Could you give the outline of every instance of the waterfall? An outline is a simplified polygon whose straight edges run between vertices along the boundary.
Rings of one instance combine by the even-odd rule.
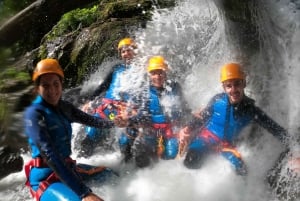
[[[130,79],[127,85],[135,90],[143,77],[138,75],[143,72],[147,58],[152,55],[162,54],[166,58],[171,68],[170,76],[179,81],[182,85],[184,93],[191,109],[195,110],[205,106],[211,97],[222,90],[219,80],[219,70],[222,65],[228,62],[246,60],[247,82],[246,94],[255,99],[257,105],[281,125],[286,128],[293,137],[299,137],[299,122],[300,109],[298,103],[300,99],[300,4],[300,0],[271,0],[259,1],[252,17],[256,20],[259,40],[257,50],[249,55],[241,55],[240,51],[226,35],[226,26],[223,16],[213,1],[207,0],[186,0],[179,1],[177,6],[172,9],[158,9],[154,11],[153,18],[147,25],[146,29],[138,30],[132,34],[136,39],[139,49],[139,55],[135,62],[137,70],[135,79]],[[194,201],[198,200],[215,201],[294,200],[289,193],[299,190],[299,182],[283,187],[278,182],[272,190],[266,182],[266,175],[284,149],[282,145],[271,135],[266,131],[256,126],[245,129],[244,134],[244,141],[237,146],[249,168],[249,175],[245,177],[237,176],[227,161],[220,157],[211,158],[200,170],[189,170],[183,166],[182,159],[170,161],[162,161],[151,168],[133,171],[127,167],[121,167],[122,175],[118,184],[109,184],[102,186],[90,185],[93,191],[108,201],[151,201],[185,200]],[[14,174],[0,182],[0,195],[7,200],[30,200],[29,191],[23,185],[23,172]],[[119,152],[95,156],[90,159],[77,158],[79,162],[117,166],[120,155]],[[106,62],[99,67],[99,71],[93,74],[84,84],[83,89],[87,90],[101,82],[103,76],[114,62]],[[280,181],[295,182],[288,173],[286,168],[280,172]],[[290,147],[293,153],[300,155],[300,147],[291,139]],[[274,192],[281,188],[287,192],[285,197],[276,198]],[[79,130],[76,124],[74,130]]]

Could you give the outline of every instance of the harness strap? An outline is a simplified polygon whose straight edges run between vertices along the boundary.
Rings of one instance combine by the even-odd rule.
[[[165,147],[163,143],[163,136],[160,136],[158,139],[157,150],[157,154],[160,158],[161,157],[165,150]]]
[[[39,201],[42,194],[52,183],[59,181],[59,179],[55,172],[51,173],[44,181],[40,182],[39,187],[37,190],[38,191],[34,191],[31,186],[29,181],[29,177],[31,168],[36,167],[44,168],[49,166],[47,164],[42,158],[38,157],[39,158],[34,158],[27,162],[24,167],[25,174],[27,179],[25,185],[29,187],[31,195],[37,200],[35,201]],[[76,163],[76,161],[69,157],[64,160],[68,163]]]
[[[166,137],[168,139],[172,137],[173,137],[173,132],[171,126],[171,124],[169,123],[155,123],[151,125],[154,127],[152,128],[157,129],[161,129],[165,130],[164,137]]]
[[[200,136],[207,142],[210,142],[208,141],[212,140],[216,142],[216,146],[214,147],[217,152],[230,152],[236,157],[241,159],[241,155],[234,146],[233,146],[228,142],[224,140],[222,140],[217,136],[212,133],[212,132],[207,129],[203,129]]]
[[[55,173],[54,172],[52,173],[48,176],[46,180],[42,181],[39,185],[39,187],[37,191],[35,192],[31,187],[30,191],[33,197],[38,201],[39,201],[41,196],[43,193],[51,184],[56,182],[60,180],[59,179]]]
[[[101,118],[106,119],[108,119],[113,120],[115,116],[112,114],[108,114],[110,115],[105,114],[105,109],[109,109],[110,110],[116,109],[118,114],[126,107],[126,103],[121,101],[118,101],[106,98],[103,98],[102,100],[102,104],[97,108],[96,108],[95,112],[99,114]],[[110,107],[112,108],[109,108]]]

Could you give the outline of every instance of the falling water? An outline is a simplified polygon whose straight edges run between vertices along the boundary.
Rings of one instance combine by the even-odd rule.
[[[237,176],[227,161],[220,157],[211,158],[200,170],[190,170],[184,167],[181,159],[170,161],[162,161],[153,167],[140,170],[134,170],[128,166],[119,166],[121,156],[118,151],[106,154],[97,154],[89,159],[77,158],[78,161],[93,164],[103,164],[116,169],[122,174],[118,183],[112,182],[103,186],[91,184],[92,189],[107,201],[149,201],[187,200],[192,201],[200,200],[213,201],[250,201],[259,200],[263,201],[276,200],[274,192],[267,184],[265,179],[268,171],[274,164],[280,153],[284,150],[281,144],[263,129],[249,127],[244,132],[244,141],[239,144],[238,148],[249,168],[249,175],[245,177]],[[222,90],[218,79],[220,66],[227,62],[241,60],[239,50],[232,48],[231,42],[225,34],[224,17],[220,14],[212,0],[187,0],[180,1],[176,7],[171,10],[164,9],[155,11],[151,22],[147,24],[147,29],[137,30],[134,34],[139,47],[139,55],[135,62],[136,70],[132,74],[126,86],[136,90],[145,77],[142,76],[147,58],[152,55],[162,54],[167,59],[171,69],[169,76],[179,81],[182,85],[184,93],[191,109],[195,110],[205,106],[210,97]],[[299,134],[299,120],[300,110],[298,102],[300,98],[300,64],[300,1],[275,0],[266,0],[259,3],[254,17],[258,24],[260,50],[249,56],[247,63],[247,94],[256,100],[256,104],[271,116],[295,137]],[[0,196],[6,200],[30,200],[28,189],[23,186],[24,178],[23,173],[15,173],[0,181]],[[83,87],[86,91],[100,83],[114,61],[101,64],[98,73],[93,74]],[[291,140],[290,147],[294,154],[300,154],[299,146]],[[290,176],[283,170],[280,175],[281,181],[291,181]],[[299,184],[294,183],[286,190],[293,193],[293,188],[299,189]],[[75,134],[79,129],[79,125],[73,124]],[[281,200],[291,200],[288,196]],[[76,158],[76,148],[73,153]],[[26,154],[24,159],[29,159]]]

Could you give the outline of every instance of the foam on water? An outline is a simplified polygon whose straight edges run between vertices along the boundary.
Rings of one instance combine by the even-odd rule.
[[[276,160],[283,148],[279,142],[263,129],[256,129],[254,135],[258,136],[254,140],[241,143],[237,146],[249,168],[249,175],[245,177],[237,176],[226,160],[219,156],[211,157],[200,170],[189,170],[183,166],[182,159],[169,161],[161,161],[153,167],[140,170],[135,170],[130,166],[120,166],[121,156],[120,151],[105,153],[101,152],[88,159],[77,158],[78,162],[111,167],[120,173],[119,181],[103,185],[91,184],[92,189],[107,201],[180,201],[184,200],[195,201],[201,200],[212,201],[262,201],[275,200],[265,181],[265,176]],[[202,0],[187,0],[179,2],[177,7],[171,10],[158,10],[154,12],[153,20],[148,25],[146,30],[140,30],[132,34],[136,37],[139,48],[139,55],[134,64],[137,68],[131,72],[132,78],[125,77],[121,82],[129,82],[124,85],[136,90],[143,80],[143,69],[149,56],[161,54],[167,59],[171,70],[170,76],[182,83],[183,90],[192,109],[197,109],[205,106],[207,102],[214,94],[222,91],[219,81],[219,69],[221,65],[229,61],[236,61],[238,53],[228,47],[230,42],[226,40],[223,20],[212,1]],[[300,67],[300,19],[299,9],[294,6],[300,2],[284,0],[280,1],[268,0],[261,3],[257,14],[262,43],[261,51],[249,61],[253,66],[249,72],[247,92],[253,98],[257,99],[257,104],[293,135],[299,135],[300,110],[299,106],[300,94]],[[25,178],[23,172],[10,175],[0,181],[0,196],[6,200],[31,200],[28,189],[24,187]],[[99,84],[115,61],[110,61],[101,65],[98,71],[92,75],[84,85],[82,89],[87,91]],[[291,146],[295,153],[300,153],[299,145],[292,142]],[[244,131],[245,140],[253,131],[250,127]],[[73,124],[74,133],[79,132],[81,126]],[[281,176],[288,178],[284,171]],[[76,148],[72,157],[76,157]],[[271,65],[270,69],[263,68]],[[24,156],[26,161],[29,157]]]

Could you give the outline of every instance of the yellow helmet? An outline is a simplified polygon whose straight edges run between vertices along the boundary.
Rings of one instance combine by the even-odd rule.
[[[42,75],[45,74],[50,73],[54,73],[58,75],[63,78],[64,78],[64,74],[62,69],[58,61],[55,59],[47,58],[49,59],[44,59],[38,62],[36,67],[33,73],[32,80],[35,81]]]
[[[120,41],[118,44],[118,50],[119,50],[124,47],[129,46],[130,46],[135,49],[136,48],[137,48],[136,44],[133,39],[129,38],[125,38],[121,40]]]
[[[155,70],[161,70],[166,71],[168,70],[168,66],[165,61],[164,57],[160,56],[154,56],[150,58],[148,62],[147,71],[149,72]]]
[[[221,72],[220,81],[223,82],[227,80],[234,79],[240,79],[244,80],[245,79],[245,75],[240,65],[236,63],[227,63],[229,64],[225,64],[221,69]]]

